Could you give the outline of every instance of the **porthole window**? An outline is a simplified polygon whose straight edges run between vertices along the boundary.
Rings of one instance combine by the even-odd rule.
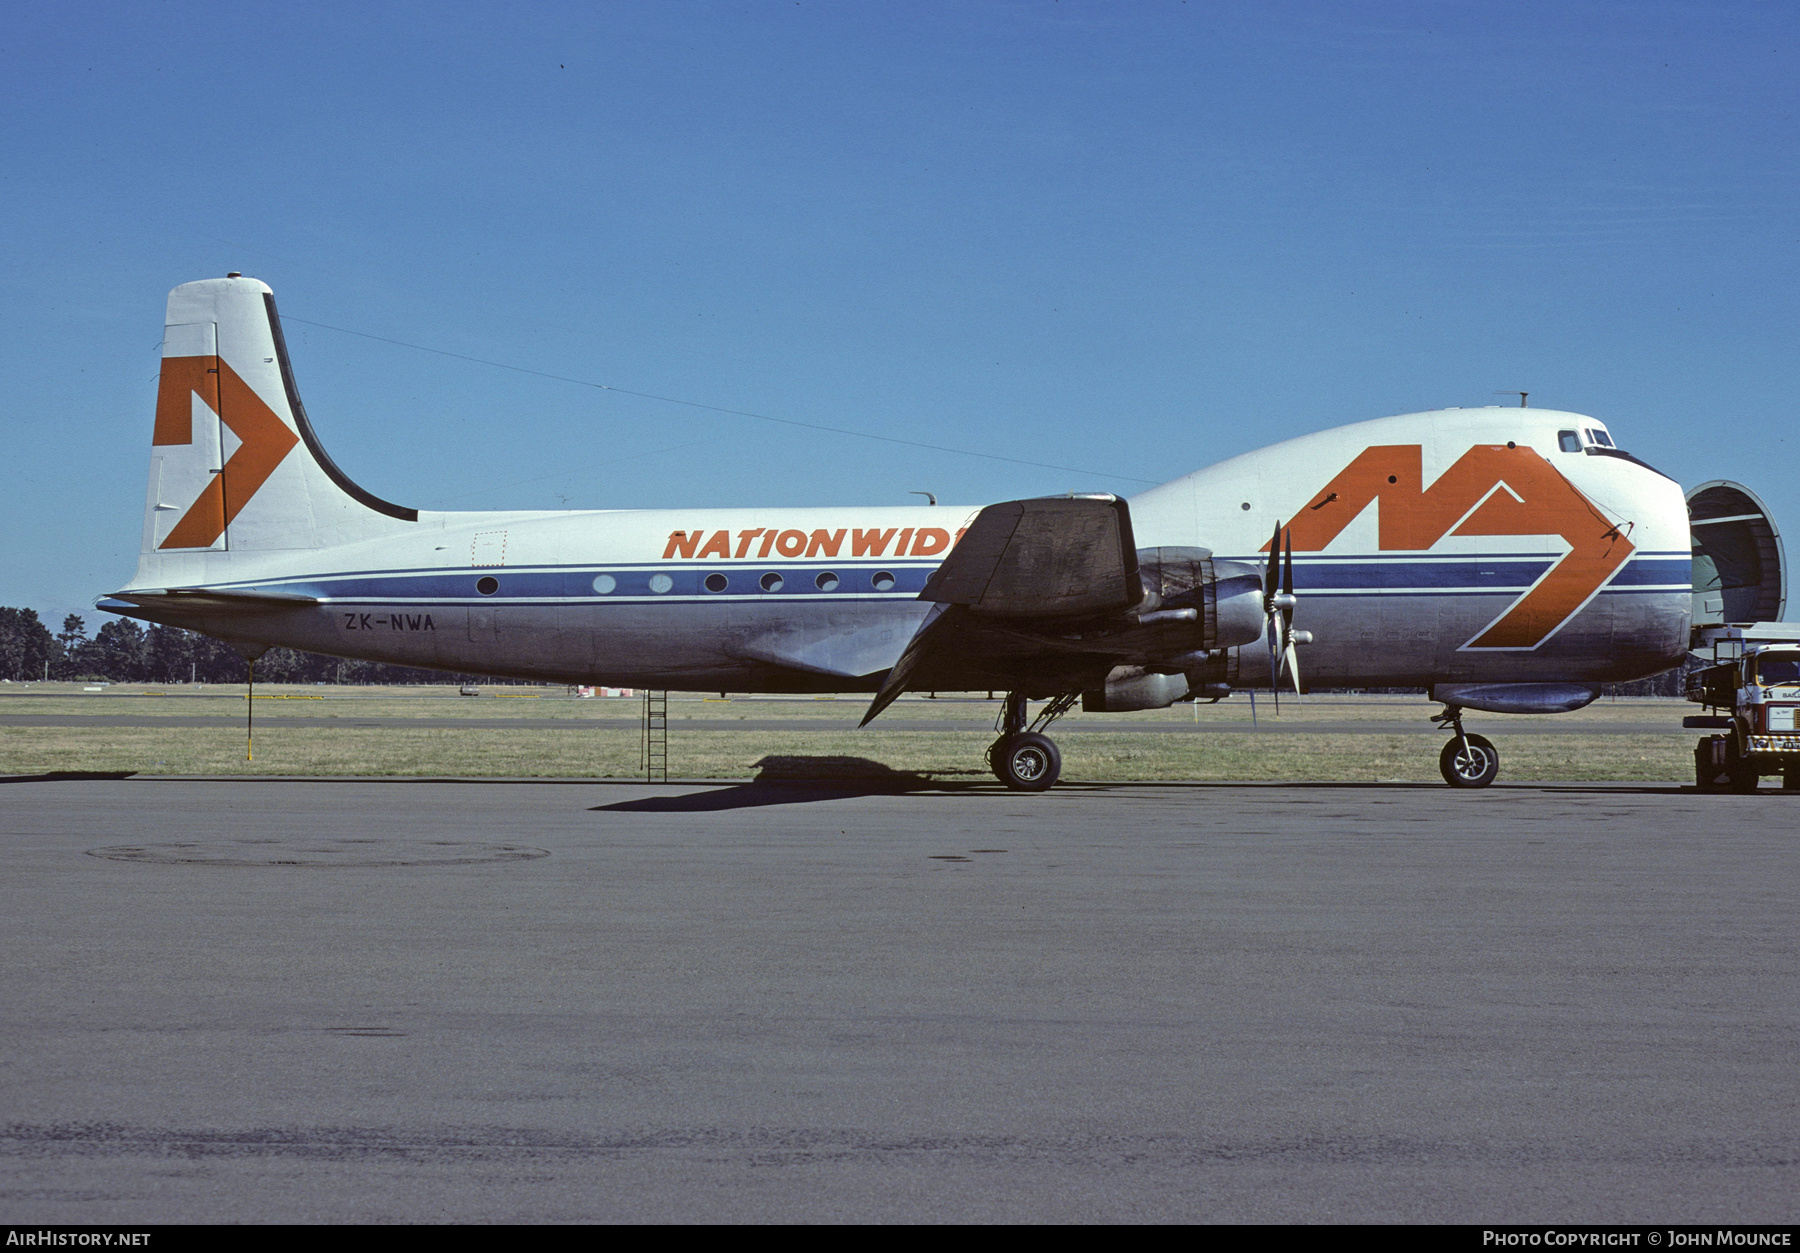
[[[769,593],[779,592],[784,586],[784,579],[779,573],[771,572],[764,574],[760,580],[760,586],[764,592]]]
[[[1240,508],[1244,511],[1249,511],[1252,507],[1249,502],[1242,502]]]
[[[648,583],[651,593],[662,594],[669,592],[673,586],[673,579],[667,574],[659,573],[651,576]]]
[[[499,585],[497,579],[491,576],[484,576],[477,581],[476,588],[481,595],[488,596],[494,595],[498,591]]]
[[[615,577],[607,574],[601,574],[594,579],[592,585],[595,592],[602,595],[610,594],[616,589],[617,583]]]
[[[1558,433],[1559,448],[1565,452],[1581,452],[1581,444],[1576,432],[1564,430]]]
[[[828,592],[836,589],[840,583],[837,575],[829,571],[819,573],[815,579],[815,585],[819,590]]]
[[[892,590],[896,585],[895,576],[889,571],[878,571],[872,577],[872,585],[875,590],[884,592]]]
[[[728,586],[728,578],[722,573],[715,572],[707,575],[704,581],[704,585],[707,591],[717,593],[725,591]]]

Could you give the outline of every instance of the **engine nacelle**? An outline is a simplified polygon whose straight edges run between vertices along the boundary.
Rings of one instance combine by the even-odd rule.
[[[1145,597],[1137,612],[1143,619],[1184,609],[1195,610],[1189,649],[1214,649],[1253,643],[1263,637],[1266,627],[1261,570],[1247,563],[1214,560],[1207,548],[1165,547],[1137,550]]]
[[[1126,712],[1165,708],[1187,697],[1192,686],[1186,673],[1165,674],[1146,671],[1143,667],[1126,666],[1114,668],[1102,688],[1085,690],[1082,694],[1083,712]]]

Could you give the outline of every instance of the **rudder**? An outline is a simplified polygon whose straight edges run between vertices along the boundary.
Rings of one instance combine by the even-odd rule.
[[[139,583],[176,555],[319,548],[396,532],[417,521],[417,511],[383,501],[354,484],[324,453],[300,403],[271,289],[259,280],[234,276],[179,285],[169,295],[156,411]]]

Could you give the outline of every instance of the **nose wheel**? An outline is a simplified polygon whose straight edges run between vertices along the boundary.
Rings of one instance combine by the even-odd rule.
[[[1440,754],[1440,772],[1447,783],[1456,788],[1485,788],[1494,781],[1499,771],[1499,754],[1491,741],[1481,735],[1466,733],[1462,727],[1460,706],[1446,706],[1444,713],[1432,717],[1441,728],[1453,730],[1455,734],[1445,745]]]
[[[1031,729],[1026,729],[1026,699],[1023,693],[1007,694],[996,729],[1001,733],[988,752],[989,765],[998,780],[1011,790],[1032,792],[1047,791],[1059,779],[1062,763],[1059,749],[1041,730],[1070,709],[1079,697],[1079,692],[1055,698],[1031,723]]]

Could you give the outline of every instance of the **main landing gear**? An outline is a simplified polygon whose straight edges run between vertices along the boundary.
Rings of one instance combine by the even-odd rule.
[[[1462,724],[1462,708],[1455,705],[1446,705],[1443,713],[1431,716],[1441,729],[1453,730],[1455,737],[1446,743],[1440,754],[1440,770],[1447,783],[1457,788],[1482,788],[1492,783],[1497,776],[1499,768],[1499,755],[1493,744],[1483,736],[1464,732]]]
[[[1034,792],[1047,790],[1058,780],[1061,768],[1060,753],[1053,741],[1041,732],[1069,710],[1081,696],[1079,692],[1065,694],[1052,700],[1027,727],[1027,701],[1023,693],[1013,692],[1006,696],[996,726],[999,736],[988,751],[989,764],[996,777],[1009,789]]]

